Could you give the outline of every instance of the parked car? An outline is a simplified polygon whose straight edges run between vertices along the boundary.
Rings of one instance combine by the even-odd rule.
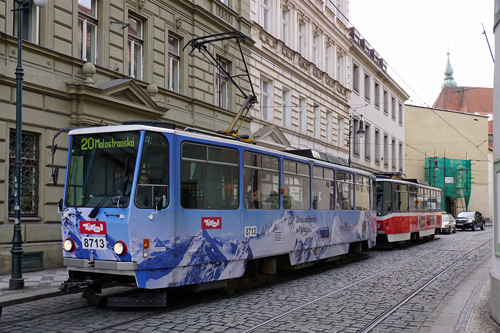
[[[448,234],[453,232],[454,234],[456,231],[456,223],[455,219],[452,214],[444,213],[442,215],[442,221],[441,232],[444,233],[448,233]]]
[[[455,219],[456,223],[456,227],[462,229],[460,230],[465,230],[465,228],[471,228],[473,231],[476,230],[476,227],[480,227],[483,231],[485,228],[485,220],[482,214],[478,211],[462,211],[456,215]]]

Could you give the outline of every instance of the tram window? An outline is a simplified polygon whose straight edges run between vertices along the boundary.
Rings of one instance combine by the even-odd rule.
[[[142,208],[163,208],[167,207],[169,199],[168,193],[169,177],[169,147],[167,139],[163,134],[155,132],[147,132],[145,133],[137,187],[135,201],[136,206]],[[155,201],[160,203],[160,207],[155,207]]]
[[[371,210],[376,210],[376,187],[377,185],[376,180],[374,177],[371,181],[371,189],[370,187],[371,193]]]
[[[401,184],[394,184],[395,193],[394,194],[394,210],[396,211],[403,212],[408,211],[408,196],[407,185]]]
[[[310,209],[310,167],[308,164],[287,160],[283,160],[283,184],[286,192],[283,195],[283,208],[288,209],[306,210]]]
[[[317,166],[313,166],[313,209],[318,210],[334,210],[334,170]]]
[[[237,209],[239,204],[238,202],[239,192],[238,186],[239,180],[239,173],[238,154],[237,150],[199,144],[184,142],[181,148],[181,204],[183,208],[198,209]]]
[[[80,207],[94,207],[98,204],[102,207],[117,207],[111,201],[111,197],[126,194],[127,200],[123,201],[120,207],[127,207],[129,203],[128,197],[130,193],[133,176],[140,138],[138,130],[133,132],[117,132],[76,135],[72,136],[70,151],[71,152],[68,169],[68,177],[66,187],[66,205]]]
[[[353,193],[354,189],[353,185],[353,174],[341,171],[337,171],[337,177],[336,208],[339,210],[354,210],[354,197]]]
[[[279,191],[279,159],[275,157],[258,154],[246,151],[243,155],[244,164],[243,173],[244,194],[243,201],[243,205],[245,209],[280,209]]]
[[[410,185],[409,188],[409,211],[417,211],[418,209],[418,190],[416,186],[412,185]]]
[[[370,187],[369,178],[365,176],[356,175],[356,199],[355,197],[356,204],[356,209],[361,210],[368,210],[370,206],[370,200],[369,185]]]
[[[391,182],[387,182],[377,182],[377,211],[378,215],[386,215],[393,211],[392,201],[393,189],[393,185]]]

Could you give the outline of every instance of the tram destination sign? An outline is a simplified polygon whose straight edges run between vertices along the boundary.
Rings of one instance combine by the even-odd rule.
[[[135,147],[135,137],[127,137],[121,140],[117,140],[114,138],[109,139],[103,138],[95,138],[89,137],[91,138],[82,138],[81,143],[81,150],[107,149],[120,148]]]

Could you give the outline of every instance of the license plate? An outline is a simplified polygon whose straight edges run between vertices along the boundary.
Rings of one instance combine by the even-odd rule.
[[[105,237],[82,237],[82,248],[84,249],[88,249],[101,250],[106,248],[106,244],[107,242]]]

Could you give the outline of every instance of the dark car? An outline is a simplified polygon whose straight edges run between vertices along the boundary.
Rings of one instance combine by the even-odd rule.
[[[480,227],[483,231],[485,228],[485,220],[482,214],[478,211],[462,211],[456,215],[455,219],[456,223],[456,228],[460,228],[462,231],[466,228],[471,228],[473,231],[476,230],[476,227]]]

